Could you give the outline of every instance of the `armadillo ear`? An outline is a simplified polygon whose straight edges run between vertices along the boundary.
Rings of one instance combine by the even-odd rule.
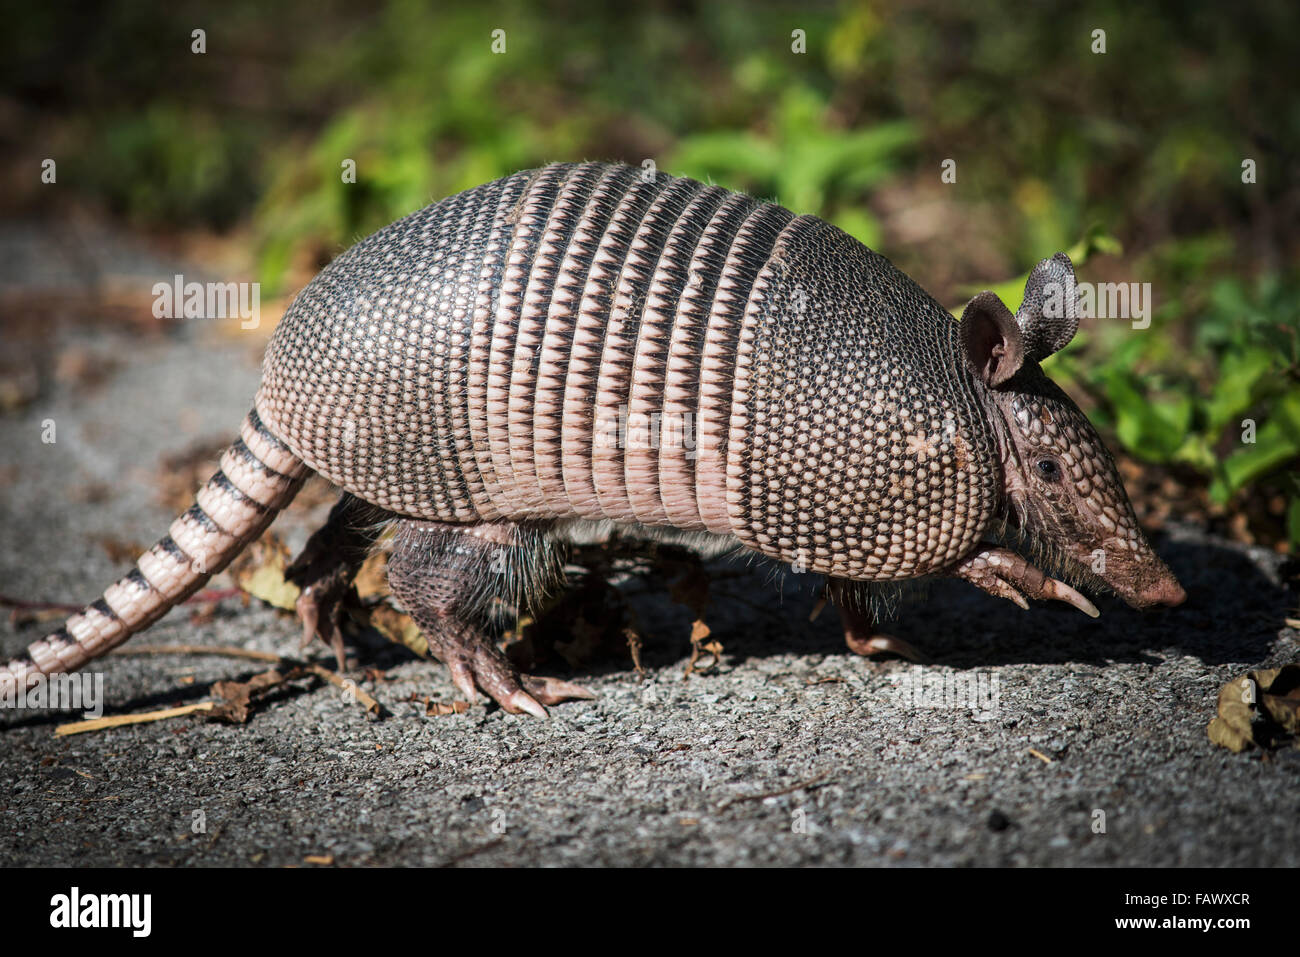
[[[1031,272],[1026,283],[1024,300],[1016,315],[1016,320],[1022,332],[1025,345],[1026,357],[1035,361],[1041,361],[1065,346],[1073,338],[1079,325],[1077,283],[1071,260],[1063,253],[1058,253],[1052,257],[1041,261]]]
[[[986,290],[973,297],[964,309],[959,328],[968,361],[975,372],[989,388],[996,388],[1009,379],[1021,368],[1024,356],[1022,332],[1014,317],[996,294]]]

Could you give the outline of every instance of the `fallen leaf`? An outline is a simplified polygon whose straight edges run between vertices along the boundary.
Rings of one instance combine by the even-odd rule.
[[[154,475],[158,498],[162,504],[177,512],[183,511],[191,505],[197,492],[217,470],[220,457],[227,444],[225,440],[216,441],[210,439],[193,443],[178,452],[162,456]]]
[[[423,704],[426,716],[443,716],[466,713],[470,708],[470,702],[463,700],[454,700],[450,702],[437,701],[428,696],[422,696],[413,692],[406,700],[412,703]]]
[[[231,566],[231,573],[239,587],[249,594],[276,607],[292,611],[300,592],[299,587],[285,579],[285,571],[290,563],[290,555],[288,549],[278,537],[268,532]]]
[[[96,540],[113,563],[133,563],[144,553],[145,548],[136,542],[127,542],[107,536],[102,536]]]
[[[373,627],[392,642],[403,645],[422,658],[430,657],[428,644],[419,627],[409,615],[399,611],[384,600],[367,608],[351,609],[355,620]]]
[[[391,594],[387,580],[387,555],[381,551],[376,551],[369,556],[358,571],[353,583],[359,597],[363,600],[378,597],[386,597]]]
[[[209,718],[240,724],[247,722],[257,698],[285,683],[286,677],[274,668],[257,675],[245,682],[223,681],[216,682],[212,687],[212,697],[219,699],[209,713]]]
[[[1253,670],[1228,682],[1219,690],[1217,716],[1208,725],[1207,734],[1212,742],[1238,753],[1253,747],[1272,750],[1287,744],[1300,745],[1300,664],[1289,664],[1280,668]]]

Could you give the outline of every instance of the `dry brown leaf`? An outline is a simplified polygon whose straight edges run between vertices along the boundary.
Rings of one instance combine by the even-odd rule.
[[[702,673],[715,667],[720,663],[723,646],[716,640],[705,644],[702,640],[710,634],[710,629],[703,621],[697,620],[692,624],[692,652],[685,669],[685,675]],[[700,663],[701,656],[706,655],[711,657],[705,664]]]
[[[113,563],[133,563],[144,553],[145,548],[138,543],[124,541],[108,536],[100,536],[97,541]]]
[[[426,716],[443,716],[466,713],[470,708],[469,702],[462,700],[455,700],[451,702],[430,702],[426,707]]]
[[[382,601],[367,608],[351,610],[356,621],[373,627],[392,642],[403,645],[422,658],[428,658],[430,654],[427,641],[414,621],[410,616],[398,610],[386,602]]]
[[[1289,664],[1280,668],[1253,670],[1230,681],[1221,688],[1218,698],[1218,714],[1207,727],[1207,734],[1212,742],[1238,753],[1253,747],[1272,749],[1288,744],[1300,745],[1300,664]]]
[[[371,554],[362,565],[354,580],[354,587],[357,593],[362,600],[378,597],[386,597],[391,593],[387,579],[387,555],[380,550]]]
[[[629,626],[624,629],[624,634],[635,669],[639,676],[644,677],[645,673],[641,658],[641,651],[643,647],[643,641],[638,631],[633,627]]]
[[[220,457],[226,446],[226,441],[205,440],[193,443],[179,452],[163,455],[154,475],[158,498],[162,504],[179,513],[191,505],[197,492],[218,469]]]
[[[212,687],[212,696],[219,699],[210,713],[211,718],[232,723],[246,723],[251,715],[251,711],[256,699],[267,692],[284,684],[286,677],[274,668],[257,675],[245,682],[223,681],[216,682]]]
[[[230,571],[239,587],[249,594],[276,607],[292,611],[300,592],[299,587],[285,579],[284,574],[290,562],[290,554],[283,542],[271,532],[267,532],[232,565]]]
[[[406,701],[424,705],[426,716],[436,717],[466,713],[471,707],[469,702],[459,699],[448,702],[437,701],[428,696],[422,696],[413,692]]]

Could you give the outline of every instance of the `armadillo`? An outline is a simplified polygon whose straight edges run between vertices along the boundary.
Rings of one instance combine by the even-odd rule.
[[[465,696],[484,691],[508,712],[545,716],[545,706],[588,693],[565,680],[519,674],[493,640],[492,609],[538,598],[562,577],[563,542],[585,527],[616,527],[740,551],[821,575],[859,645],[876,634],[871,589],[925,576],[955,576],[1027,608],[1027,598],[1063,600],[1095,616],[1094,605],[1071,585],[1040,570],[1007,543],[1027,542],[1060,578],[1112,590],[1133,607],[1178,604],[1185,593],[1144,537],[1107,448],[1085,416],[1039,367],[1077,331],[1073,266],[1062,253],[1037,264],[1015,315],[990,291],[971,298],[959,322],[887,259],[821,219],[718,187],[623,165],[583,162],[521,172],[439,201],[378,231],[341,254],[299,293],[272,335],[252,411],[193,506],[103,596],[0,668],[0,682],[79,669],[152,623],[200,587],[264,531],[313,470],[343,489],[342,499],[290,569],[305,630],[339,649],[339,603],[382,528],[394,524],[389,583]]]

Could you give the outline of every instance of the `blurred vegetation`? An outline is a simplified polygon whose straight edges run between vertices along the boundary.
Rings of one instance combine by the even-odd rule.
[[[1290,0],[1222,8],[1214,3],[991,3],[966,6],[901,0],[816,4],[665,2],[604,11],[579,2],[433,4],[396,0],[369,10],[335,0],[276,5],[236,0],[219,6],[34,5],[11,19],[0,41],[0,120],[10,213],[50,215],[50,200],[31,174],[44,156],[60,157],[60,195],[149,230],[234,230],[251,240],[267,291],[295,288],[352,241],[430,201],[518,169],[562,159],[621,159],[744,189],[829,219],[882,252],[953,308],[974,289],[996,287],[1013,309],[1031,264],[1060,249],[1071,251],[1083,280],[1152,283],[1156,306],[1149,330],[1119,319],[1093,319],[1051,368],[1162,492],[1171,514],[1200,517],[1244,539],[1300,547],[1300,179],[1297,175],[1300,116],[1293,61],[1300,9]],[[207,30],[207,53],[189,52],[194,27]],[[956,160],[957,183],[939,181],[943,160]],[[1258,182],[1242,184],[1242,161],[1255,160]],[[340,163],[355,160],[358,181],[344,184]],[[806,31],[806,53],[792,52],[794,30]],[[1096,29],[1106,31],[1106,53],[1092,52]],[[496,29],[505,30],[505,53],[491,49]]]

